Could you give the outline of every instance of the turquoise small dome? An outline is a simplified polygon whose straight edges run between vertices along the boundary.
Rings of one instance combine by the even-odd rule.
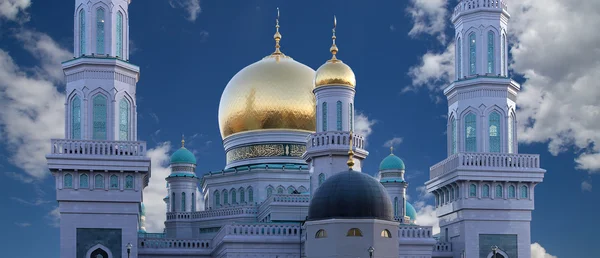
[[[414,223],[415,219],[416,221],[417,213],[415,209],[409,202],[406,202],[406,216],[410,217],[411,223],[415,224]]]
[[[390,155],[383,159],[383,160],[380,164],[379,169],[380,171],[387,170],[405,170],[405,166],[403,161],[398,157],[393,154],[390,154]]]
[[[181,148],[174,152],[171,157],[170,163],[172,164],[183,163],[192,164],[196,164],[196,159],[194,155],[194,154],[184,147],[181,147]]]

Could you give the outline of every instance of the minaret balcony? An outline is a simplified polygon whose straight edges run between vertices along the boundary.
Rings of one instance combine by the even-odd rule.
[[[349,149],[350,139],[352,140],[353,149],[356,155],[363,158],[367,156],[368,152],[364,150],[365,140],[363,136],[352,133],[352,138],[349,131],[329,131],[310,134],[307,140],[306,151],[305,156],[309,155],[314,156],[334,154],[346,155]]]
[[[146,156],[146,142],[138,141],[115,141],[93,140],[65,139],[51,139],[51,150],[50,155],[66,155],[75,156],[82,155],[105,156]]]
[[[466,13],[484,9],[487,10],[496,10],[503,11],[507,12],[508,10],[507,4],[507,0],[461,0],[454,9],[452,16],[453,21],[459,16]]]

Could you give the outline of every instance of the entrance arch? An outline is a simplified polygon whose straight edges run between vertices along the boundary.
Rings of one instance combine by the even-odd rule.
[[[85,257],[88,258],[113,258],[113,256],[110,250],[106,247],[100,244],[97,244],[89,249],[87,252]]]
[[[496,252],[497,252],[495,257],[494,256],[493,252],[490,252],[487,257],[488,258],[505,258],[509,258],[509,257],[505,252],[501,250],[497,250]]]

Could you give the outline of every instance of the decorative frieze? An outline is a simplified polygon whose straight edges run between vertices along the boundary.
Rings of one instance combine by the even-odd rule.
[[[114,71],[90,70],[81,71],[66,75],[66,79],[67,83],[72,82],[79,80],[86,79],[95,79],[114,80],[122,82],[131,85],[135,85],[136,81],[135,77],[130,76]]]
[[[306,146],[301,144],[259,144],[255,145],[246,146],[235,148],[227,152],[226,156],[227,158],[227,163],[235,161],[253,158],[264,157],[301,157],[306,150]]]

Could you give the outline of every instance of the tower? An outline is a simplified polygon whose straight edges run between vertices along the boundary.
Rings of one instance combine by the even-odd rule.
[[[407,215],[407,209],[406,190],[409,184],[404,180],[405,166],[403,161],[393,153],[393,147],[390,147],[390,155],[383,159],[379,166],[380,182],[387,190],[393,205],[394,217],[397,220],[401,223],[410,223],[411,219]]]
[[[146,143],[137,140],[136,85],[139,78],[139,67],[128,62],[128,10],[129,0],[94,0],[90,1],[76,0],[74,16],[74,58],[62,63],[66,80],[65,125],[65,139],[52,139],[51,152],[47,155],[48,167],[55,178],[60,217],[60,258],[100,256],[107,257],[127,257],[127,247],[131,244],[131,255],[137,258],[137,236],[140,220],[140,206],[143,188],[147,186],[150,175],[150,160],[146,155]]]
[[[311,193],[315,192],[318,187],[328,178],[334,174],[346,168],[347,154],[347,147],[350,141],[353,141],[355,156],[354,154],[355,171],[361,171],[361,161],[369,154],[364,148],[364,138],[354,132],[354,100],[356,79],[352,69],[336,57],[338,50],[335,42],[336,38],[335,31],[337,23],[334,16],[334,23],[332,39],[333,43],[330,49],[332,57],[316,71],[314,83],[315,87],[313,91],[316,99],[316,132],[308,136],[307,149],[303,156],[309,165],[311,173]]]
[[[456,54],[456,79],[444,91],[448,101],[448,158],[430,168],[430,179],[426,184],[427,190],[435,195],[437,215],[440,219],[441,241],[452,243],[454,257],[490,257],[492,245],[499,248],[498,257],[530,257],[530,229],[531,213],[534,208],[534,187],[543,181],[545,170],[540,167],[539,155],[519,154],[517,146],[515,107],[520,85],[507,76],[507,49],[506,38],[509,16],[505,0],[493,1],[483,0],[473,1],[461,0],[453,11],[452,20],[455,26]]]

